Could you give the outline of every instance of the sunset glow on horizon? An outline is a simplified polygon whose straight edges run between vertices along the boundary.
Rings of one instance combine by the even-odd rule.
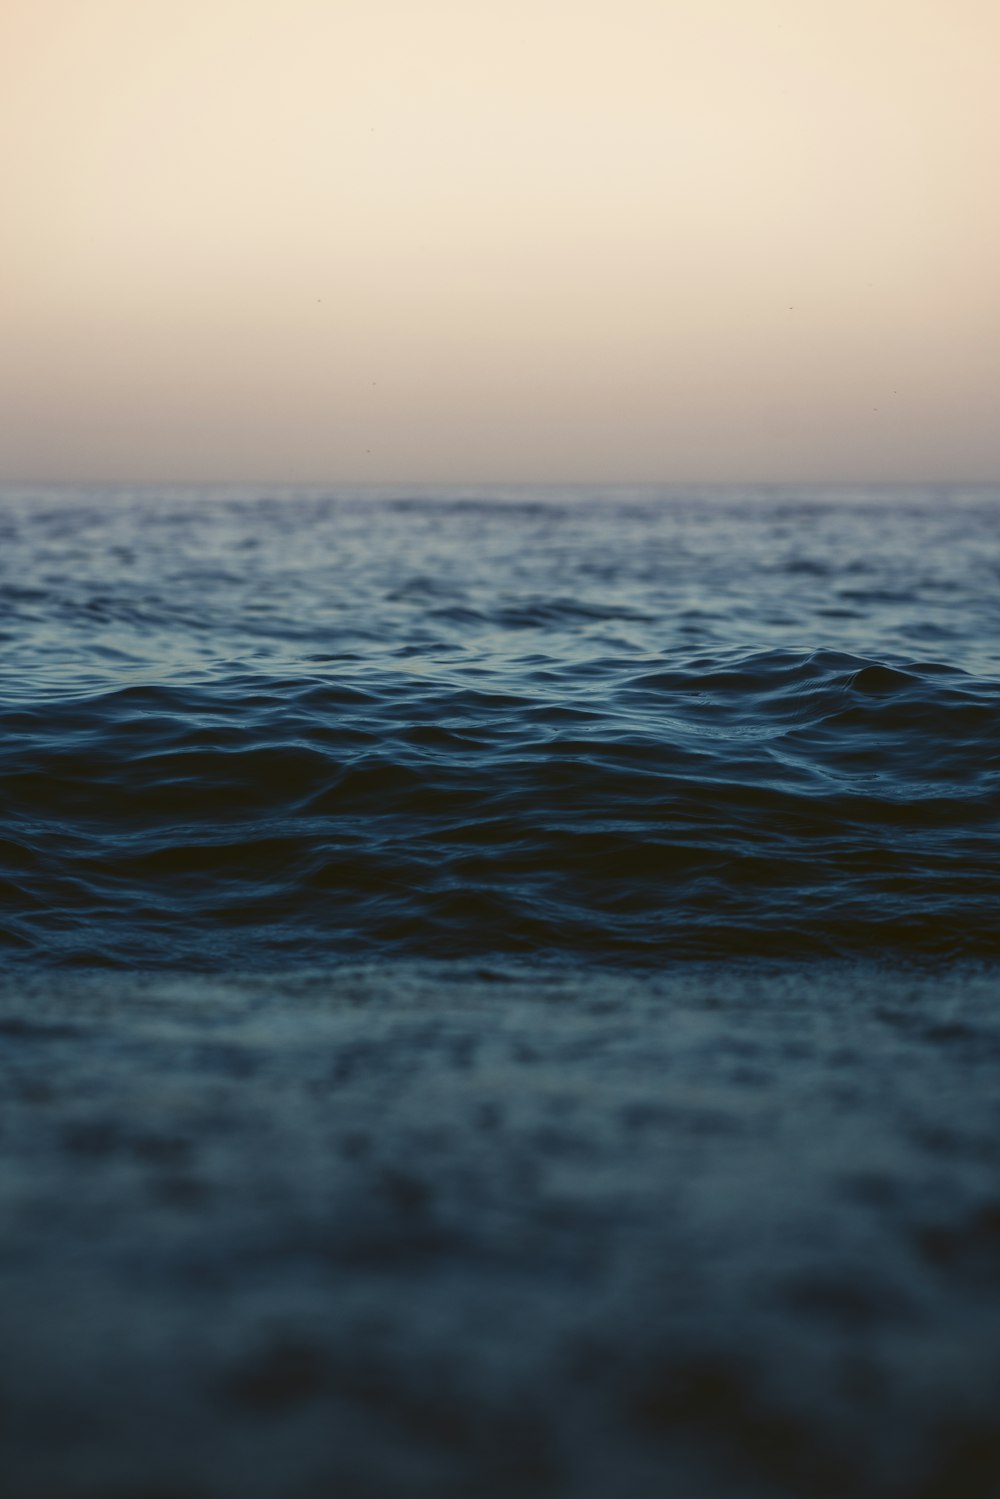
[[[511,0],[504,7],[456,0],[7,0],[0,17],[0,163],[5,231],[0,298],[0,480],[527,481],[987,480],[1000,477],[1000,190],[1000,97],[996,85],[1000,11],[991,0]]]

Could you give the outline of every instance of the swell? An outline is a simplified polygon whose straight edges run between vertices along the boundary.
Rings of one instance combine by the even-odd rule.
[[[678,957],[861,955],[873,952],[999,957],[1000,693],[995,682],[937,662],[823,651],[703,649],[654,661],[595,650],[570,659],[540,650],[504,674],[413,676],[396,661],[358,660],[317,675],[217,669],[207,680],[23,699],[0,714],[0,937],[10,961],[191,966],[325,961],[340,955],[532,954],[651,964]]]

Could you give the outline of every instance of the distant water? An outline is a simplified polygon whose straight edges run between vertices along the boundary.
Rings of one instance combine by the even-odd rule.
[[[0,495],[0,964],[272,968],[392,955],[658,965],[690,957],[1000,957],[1000,491],[521,491],[354,493],[176,490],[7,491]]]

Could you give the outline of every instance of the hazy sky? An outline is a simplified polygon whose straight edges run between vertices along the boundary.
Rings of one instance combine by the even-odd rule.
[[[996,0],[0,0],[0,479],[579,480],[1000,478],[1000,3]]]

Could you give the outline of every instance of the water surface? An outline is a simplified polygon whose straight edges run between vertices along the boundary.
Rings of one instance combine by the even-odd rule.
[[[336,492],[193,489],[7,491],[0,496],[0,963],[247,969],[393,956],[661,965],[676,958],[993,957],[1000,942],[1000,490],[576,490]]]

